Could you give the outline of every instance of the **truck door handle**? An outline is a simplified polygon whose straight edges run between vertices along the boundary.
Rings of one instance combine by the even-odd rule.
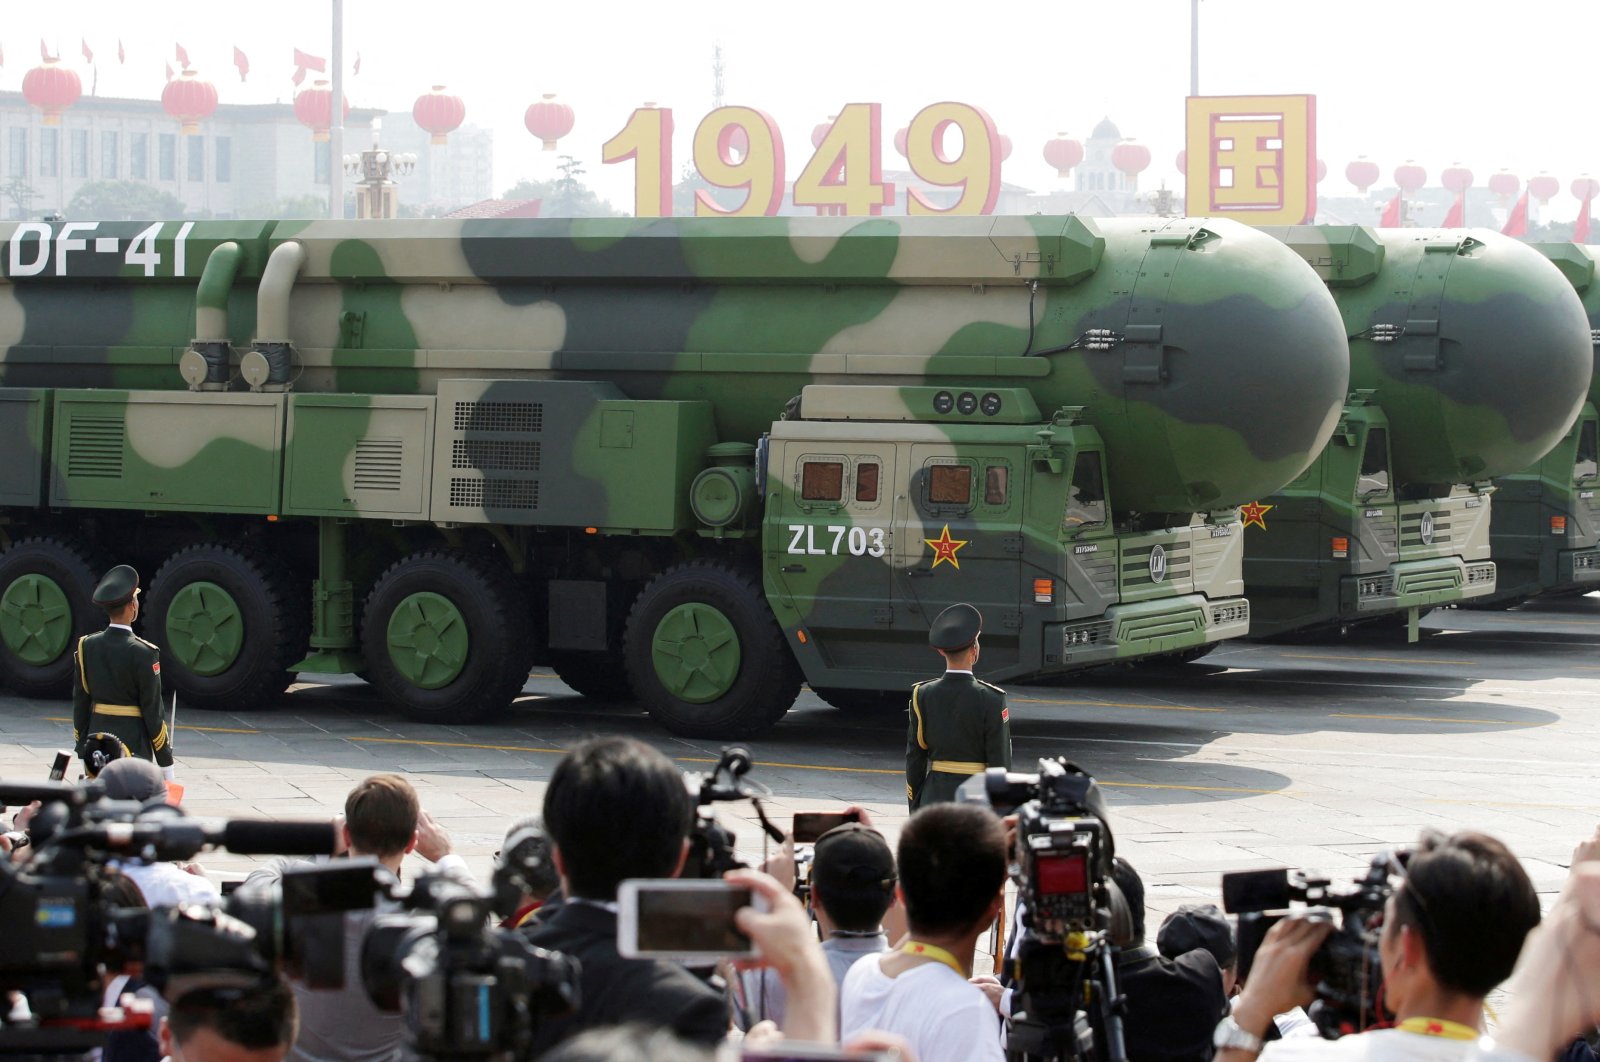
[[[781,572],[787,574],[803,573],[807,570],[804,565],[796,564],[785,565],[780,568]]]
[[[933,573],[931,568],[913,568],[905,570],[908,577],[924,577],[931,576]]]

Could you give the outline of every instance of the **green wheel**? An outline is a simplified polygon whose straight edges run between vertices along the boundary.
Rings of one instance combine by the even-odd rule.
[[[68,698],[72,690],[73,648],[77,637],[103,627],[106,615],[93,605],[91,594],[98,577],[98,567],[86,552],[68,541],[54,538],[32,538],[18,541],[0,555],[0,681],[23,696]]]
[[[802,677],[782,632],[767,607],[757,577],[727,563],[705,560],[680,565],[661,574],[644,589],[630,611],[624,638],[624,657],[632,687],[654,719],[673,732],[692,737],[745,737],[770,727],[785,714],[797,696]]]
[[[466,664],[470,647],[470,637],[465,619],[458,608],[446,597],[432,592],[417,592],[403,599],[390,615],[387,631],[387,648],[392,665],[409,683],[426,690],[440,689],[459,677]]]
[[[395,562],[378,580],[367,599],[362,624],[362,645],[369,681],[407,716],[424,721],[472,722],[491,716],[510,705],[528,679],[533,651],[529,604],[519,581],[493,556],[428,549]]]
[[[298,579],[277,557],[263,550],[194,544],[174,552],[156,572],[141,611],[150,639],[162,649],[164,685],[176,690],[184,707],[240,712],[269,705],[287,689],[294,676],[287,670],[307,651],[309,610],[304,579]]]

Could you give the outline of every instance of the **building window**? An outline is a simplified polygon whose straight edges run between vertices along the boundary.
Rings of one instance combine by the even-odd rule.
[[[28,174],[28,129],[12,127],[9,131],[7,176],[26,178]]]
[[[231,181],[231,137],[218,136],[214,138],[214,145],[215,157],[214,172],[215,180],[219,183],[227,183]]]
[[[159,159],[158,178],[163,181],[175,181],[177,177],[177,155],[176,134],[164,133],[159,135],[158,143]]]
[[[87,178],[89,174],[89,131],[85,129],[70,130],[70,176],[77,178]]]
[[[148,133],[131,133],[129,143],[129,178],[136,180],[148,180]]]
[[[314,183],[327,185],[330,181],[330,169],[331,145],[328,141],[314,144]]]
[[[187,138],[188,142],[187,151],[187,179],[191,181],[203,181],[205,177],[205,137],[198,135],[194,135]]]
[[[39,175],[43,177],[54,177],[60,174],[60,130],[56,128],[40,128],[40,146]]]
[[[115,132],[102,132],[101,141],[101,161],[100,176],[105,179],[116,179],[119,175],[119,134]]]

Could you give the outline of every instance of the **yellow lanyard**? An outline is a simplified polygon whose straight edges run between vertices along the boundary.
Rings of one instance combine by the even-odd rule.
[[[1480,1038],[1480,1032],[1462,1024],[1446,1020],[1426,1017],[1411,1017],[1399,1023],[1395,1026],[1399,1031],[1454,1040],[1474,1041]]]
[[[908,955],[927,957],[948,966],[964,979],[968,976],[953,954],[942,948],[913,940],[907,939],[899,950]]]

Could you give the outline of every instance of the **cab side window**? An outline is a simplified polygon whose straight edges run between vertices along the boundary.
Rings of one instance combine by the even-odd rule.
[[[861,461],[856,466],[854,500],[858,503],[876,503],[879,499],[879,483],[880,465],[875,461]]]
[[[1007,505],[1009,476],[1009,467],[1002,464],[995,464],[985,466],[984,506],[995,508],[1003,508]]]
[[[937,464],[928,466],[927,487],[927,501],[931,507],[954,508],[970,508],[972,494],[973,468],[967,464]]]
[[[806,461],[802,466],[801,487],[801,500],[808,501],[839,502],[843,496],[844,466],[842,462],[830,461]]]
[[[1387,492],[1390,488],[1386,428],[1370,428],[1367,434],[1358,484],[1358,494],[1363,497]]]
[[[1088,451],[1077,454],[1061,530],[1068,532],[1081,528],[1106,523],[1106,502],[1100,453]]]

